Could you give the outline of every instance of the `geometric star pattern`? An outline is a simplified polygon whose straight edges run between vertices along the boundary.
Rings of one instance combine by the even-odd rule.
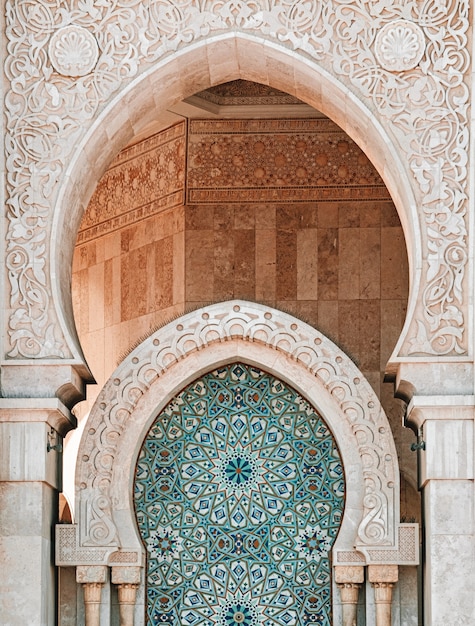
[[[135,508],[138,525],[147,554],[147,624],[170,626],[289,626],[315,624],[331,626],[331,573],[329,554],[338,532],[343,514],[345,481],[341,459],[332,434],[321,417],[309,403],[287,384],[255,367],[235,362],[204,375],[175,396],[155,420],[144,441],[137,464],[134,489]]]

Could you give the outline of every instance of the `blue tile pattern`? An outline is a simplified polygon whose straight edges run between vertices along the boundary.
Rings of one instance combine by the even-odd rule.
[[[340,456],[331,432],[314,408],[288,385],[257,368],[236,363],[215,370],[189,385],[171,401],[154,422],[142,446],[136,470],[134,490],[136,515],[141,536],[147,551],[147,624],[170,626],[290,626],[308,624],[331,625],[331,573],[329,554],[340,526],[344,504],[344,476]]]

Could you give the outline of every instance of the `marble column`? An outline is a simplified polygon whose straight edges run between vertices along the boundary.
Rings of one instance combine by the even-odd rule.
[[[112,583],[117,585],[118,589],[119,610],[120,620],[120,626],[134,626],[134,619],[136,596],[136,592],[140,582],[140,568],[128,566],[112,566]]]
[[[474,396],[415,396],[408,407],[407,422],[419,435],[420,449],[414,453],[419,455],[419,479],[423,500],[423,528],[425,549],[423,556],[424,578],[424,623],[436,626],[448,624],[475,624],[475,548],[474,479]]]
[[[85,626],[100,626],[100,613],[102,589],[107,580],[107,566],[77,566],[76,571],[76,579],[78,583],[82,584],[84,596],[85,614]]]
[[[334,569],[335,581],[340,591],[340,595],[342,607],[342,626],[357,626],[357,608],[359,591],[364,580],[364,568],[361,566],[336,566]]]
[[[76,423],[68,409],[58,398],[39,397],[33,398],[13,397],[0,399],[0,571],[1,623],[16,626],[31,624],[42,626],[54,625],[56,621],[56,573],[53,562],[52,527],[58,516],[58,492],[61,488],[61,452],[62,438]],[[26,381],[18,374],[18,383],[23,389],[8,389],[7,367],[2,372],[2,392],[25,393],[30,390]],[[43,377],[47,379],[47,373],[43,371]]]
[[[376,626],[391,626],[392,622],[391,617],[391,613],[392,593],[394,585],[398,579],[398,565],[368,565],[368,578],[374,590],[376,613]]]

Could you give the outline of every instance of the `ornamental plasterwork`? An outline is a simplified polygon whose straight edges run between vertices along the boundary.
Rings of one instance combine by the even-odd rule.
[[[425,50],[425,44],[423,31],[417,24],[404,20],[398,20],[398,21],[386,24],[379,32],[376,38],[375,45],[376,57],[383,68],[390,71],[405,71],[415,69],[421,60]]]
[[[467,230],[466,226],[469,92],[464,80],[470,69],[467,42],[469,4],[467,0],[381,3],[366,1],[329,0],[316,3],[299,0],[183,0],[178,3],[161,0],[93,2],[89,0],[11,0],[6,3],[7,58],[4,72],[11,86],[6,96],[6,177],[8,196],[7,266],[9,271],[11,316],[9,321],[10,357],[35,358],[68,356],[55,320],[48,269],[50,225],[60,185],[65,185],[65,171],[79,142],[105,104],[139,74],[176,51],[220,32],[256,34],[319,64],[357,96],[388,129],[412,175],[425,226],[422,244],[428,255],[424,267],[422,305],[411,331],[409,353],[432,355],[453,355],[466,353],[464,284],[467,259]],[[418,66],[405,72],[388,71],[376,57],[375,40],[382,28],[401,19],[418,25],[425,37],[425,52]],[[89,75],[67,77],[56,72],[49,52],[52,37],[68,26],[78,42],[84,29],[94,36],[100,55]]]
[[[60,29],[54,33],[50,40],[48,51],[51,63],[56,71],[64,76],[84,76],[88,74],[93,70],[98,58],[99,50],[94,36],[87,29],[71,25]]]
[[[387,419],[372,389],[351,360],[330,341],[311,327],[284,313],[263,306],[240,301],[234,301],[214,305],[186,315],[155,332],[125,359],[102,390],[91,412],[78,454],[80,461],[76,478],[81,547],[119,547],[119,534],[114,522],[114,502],[111,496],[114,480],[122,480],[127,470],[122,464],[119,470],[113,470],[128,429],[135,429],[139,419],[136,412],[140,401],[145,398],[156,381],[162,380],[173,365],[185,359],[231,340],[255,343],[286,355],[314,376],[322,391],[345,418],[360,460],[364,486],[362,498],[362,517],[358,527],[357,544],[364,550],[395,547],[395,528],[397,524],[398,480],[397,457]],[[340,445],[343,462],[346,450]]]

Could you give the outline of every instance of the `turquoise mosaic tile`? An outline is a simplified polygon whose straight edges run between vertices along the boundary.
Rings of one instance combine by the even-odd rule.
[[[288,626],[311,624],[331,626],[331,571],[329,555],[342,519],[345,481],[340,456],[333,437],[322,418],[309,403],[285,383],[255,367],[236,363],[216,370],[192,383],[174,398],[155,420],[142,446],[136,470],[134,493],[138,525],[147,553],[147,623],[168,626]]]

